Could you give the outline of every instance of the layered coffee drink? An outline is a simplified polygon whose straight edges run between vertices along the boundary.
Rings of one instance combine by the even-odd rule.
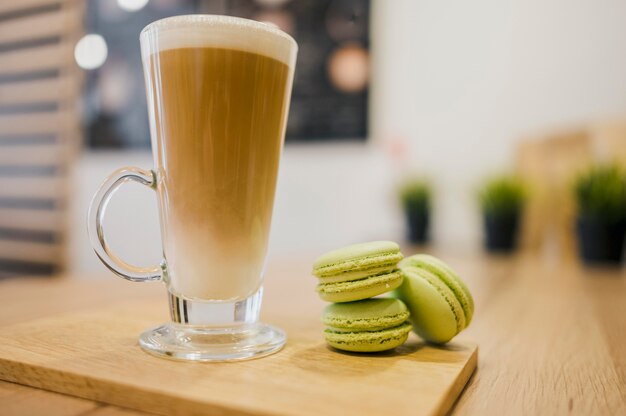
[[[97,256],[112,272],[125,279],[136,282],[162,281],[167,288],[171,321],[145,331],[139,337],[139,345],[145,352],[166,358],[193,361],[230,361],[257,358],[277,352],[285,345],[286,335],[283,330],[259,321],[263,277],[280,155],[283,142],[297,50],[296,40],[273,26],[236,17],[209,15],[172,16],[149,24],[141,32],[140,41],[147,96],[154,161],[153,171],[129,166],[119,168],[106,178],[93,197],[88,211],[88,227],[91,244]],[[156,190],[160,213],[164,260],[158,265],[139,267],[129,264],[114,253],[105,238],[104,221],[107,205],[118,188],[131,181]]]
[[[261,285],[270,229],[279,161],[285,129],[295,57],[292,41],[282,32],[269,28],[259,29],[258,24],[246,27],[245,21],[226,18],[213,21],[209,30],[195,24],[191,17],[167,21],[168,27],[161,27],[155,46],[143,56],[151,118],[153,146],[163,245],[167,268],[165,279],[169,279],[169,290],[177,296],[188,299],[230,301],[245,299],[258,291]]]

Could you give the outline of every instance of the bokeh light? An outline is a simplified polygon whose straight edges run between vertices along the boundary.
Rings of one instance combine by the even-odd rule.
[[[327,69],[329,77],[334,87],[344,92],[355,93],[363,90],[367,85],[369,74],[369,56],[367,51],[361,45],[350,43],[337,48],[329,57],[327,65]]]
[[[98,34],[87,34],[80,39],[75,46],[74,55],[76,61],[79,66],[84,69],[90,70],[98,68],[105,62],[108,54],[108,50],[106,42],[102,36]]]
[[[149,0],[117,0],[117,2],[118,6],[124,10],[131,12],[137,11],[145,7]]]

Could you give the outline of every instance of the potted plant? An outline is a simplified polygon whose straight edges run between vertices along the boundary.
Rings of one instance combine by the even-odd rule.
[[[485,245],[488,251],[495,252],[510,252],[516,248],[519,225],[526,197],[526,190],[522,182],[514,176],[498,176],[487,181],[479,193],[480,203],[483,216],[485,233]]]
[[[622,261],[624,238],[626,231],[626,177],[623,170],[616,164],[594,166],[577,178],[574,185],[574,190],[577,207],[577,213],[576,226],[580,253],[585,263],[618,263]]]
[[[414,180],[404,184],[400,190],[400,197],[405,214],[406,221],[408,229],[408,238],[411,243],[422,244],[427,242],[429,237],[428,233],[429,229],[432,192],[429,183],[423,180]]]

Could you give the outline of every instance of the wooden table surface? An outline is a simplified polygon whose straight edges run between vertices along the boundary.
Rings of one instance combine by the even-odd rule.
[[[567,260],[529,255],[506,257],[490,257],[479,254],[438,254],[455,267],[467,282],[476,299],[476,314],[471,326],[459,338],[477,343],[480,349],[478,369],[453,409],[455,415],[521,414],[525,415],[588,414],[626,415],[626,272],[622,269],[586,269],[573,259]],[[160,284],[133,284],[113,277],[68,276],[53,278],[27,278],[0,280],[0,326],[63,312],[84,310],[134,299],[154,299],[162,296],[166,308],[164,289]],[[143,413],[0,381],[0,407],[3,415],[138,415]],[[297,308],[317,314],[322,303],[308,305],[298,304],[290,294],[300,290],[313,290],[316,281],[309,275],[311,257],[272,262],[268,270],[264,308],[276,311]]]

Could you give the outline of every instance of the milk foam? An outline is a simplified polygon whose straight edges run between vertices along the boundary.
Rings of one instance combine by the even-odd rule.
[[[170,282],[169,287],[170,292],[187,299],[222,301],[235,301],[247,298],[257,292],[262,284],[268,242],[265,238],[270,230],[254,235],[239,235],[236,228],[231,235],[212,233],[210,226],[206,224],[180,221],[170,217],[169,223],[164,225],[168,230],[168,240],[163,242],[166,249]]]
[[[229,16],[209,15],[183,15],[161,19],[150,24],[143,29],[140,36],[142,45],[142,55],[144,59],[150,55],[164,50],[182,48],[205,47],[216,47],[241,50],[267,56],[280,61],[293,68],[295,61],[297,49],[297,45],[294,39],[286,33],[271,25],[251,20]]]

